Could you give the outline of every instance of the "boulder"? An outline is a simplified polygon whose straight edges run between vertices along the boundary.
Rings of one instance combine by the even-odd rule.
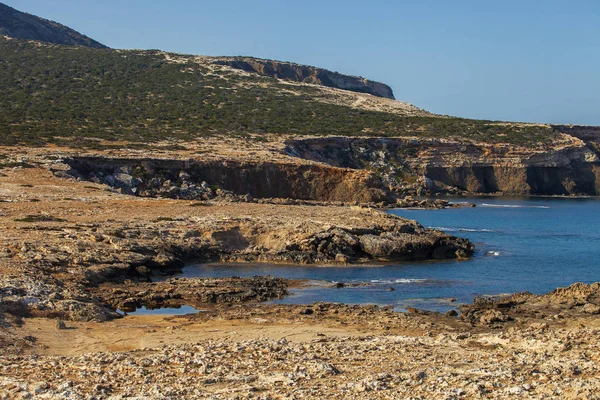
[[[581,311],[587,314],[600,314],[600,306],[595,304],[590,303],[586,303],[582,308]]]
[[[114,181],[116,187],[126,190],[130,191],[134,188],[138,186],[141,182],[139,179],[135,178],[131,175],[123,173],[117,173],[113,175]]]

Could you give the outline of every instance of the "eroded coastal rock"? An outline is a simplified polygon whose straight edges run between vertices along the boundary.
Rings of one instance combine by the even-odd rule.
[[[185,305],[200,308],[207,305],[220,304],[229,304],[264,301],[285,297],[288,293],[289,280],[267,276],[257,276],[250,278],[242,278],[236,277],[216,279],[186,278],[172,278],[165,281],[153,282],[138,282],[128,281],[122,284],[114,283],[107,283],[97,286],[92,290],[105,300],[114,308],[126,312],[132,312],[143,306],[147,309],[170,308],[178,308]]]
[[[600,161],[597,144],[600,140],[600,130],[596,128],[555,127],[567,132],[570,136],[564,135],[562,141],[538,148],[502,144],[478,143],[445,139],[389,138],[357,138],[343,137],[311,138],[287,141],[286,152],[291,155],[339,167],[375,170],[387,186],[398,192],[409,194],[457,194],[466,193],[518,195],[600,195]]]
[[[581,283],[576,283],[568,287],[557,289],[544,295],[536,295],[529,292],[517,293],[509,296],[493,297],[482,297],[476,298],[473,304],[461,306],[462,319],[476,325],[486,325],[517,320],[521,318],[536,318],[541,319],[550,318],[554,320],[561,319],[568,315],[572,316],[593,315],[600,314],[600,283],[587,284]]]
[[[29,186],[15,184],[14,189],[15,197],[2,204],[0,218],[3,239],[6,244],[0,256],[0,265],[5,272],[0,279],[1,302],[5,311],[25,316],[43,316],[80,320],[105,320],[116,317],[114,309],[101,292],[89,290],[107,282],[147,282],[153,274],[177,271],[188,261],[232,261],[304,264],[336,264],[469,257],[475,248],[469,241],[423,227],[415,222],[380,211],[359,207],[282,205],[250,203],[190,201],[132,196],[116,193],[104,184],[56,177],[49,169],[14,168],[4,179],[5,187],[12,188],[7,181],[22,182],[25,177]],[[28,196],[42,197],[44,201],[28,202]],[[116,175],[130,171],[121,169]]]
[[[378,177],[370,172],[331,167],[324,165],[243,161],[218,161],[108,158],[104,157],[73,157],[51,166],[56,176],[67,178],[79,178],[106,184],[119,190],[123,193],[147,197],[161,197],[181,199],[211,200],[215,198],[232,201],[250,201],[256,198],[287,198],[297,200],[307,200],[367,203],[388,202],[392,200],[392,195]]]
[[[122,282],[128,279],[147,281],[155,270],[167,272],[179,269],[188,260],[197,259],[231,261],[253,261],[304,264],[407,260],[439,258],[467,258],[473,251],[473,245],[466,240],[423,228],[414,222],[392,217],[380,212],[356,210],[352,212],[364,222],[357,227],[323,225],[316,223],[280,220],[275,214],[258,217],[230,218],[220,222],[221,213],[214,218],[208,215],[198,218],[180,218],[161,217],[143,224],[74,224],[66,222],[47,222],[53,229],[47,233],[42,249],[33,243],[10,249],[9,258],[17,257],[26,261],[28,269],[45,271],[44,275],[24,285],[27,281],[12,280],[10,284],[3,278],[3,302],[23,315],[52,316],[70,319],[107,319],[115,316],[105,303],[89,296],[84,288],[108,281]],[[310,210],[319,211],[317,207],[306,207]]]

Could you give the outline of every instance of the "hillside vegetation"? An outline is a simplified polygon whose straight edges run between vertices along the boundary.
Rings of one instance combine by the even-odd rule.
[[[59,46],[0,37],[0,145],[75,144],[92,147],[97,139],[146,143],[166,139],[190,139],[218,134],[242,136],[250,134],[254,136],[267,133],[286,134],[397,137],[414,136],[432,138],[450,138],[489,142],[530,145],[550,142],[558,138],[559,133],[548,126],[500,123],[430,115],[414,116],[368,110],[322,101],[326,89],[314,85],[296,84],[245,72],[214,64],[210,58],[174,55],[158,51],[129,51]]]

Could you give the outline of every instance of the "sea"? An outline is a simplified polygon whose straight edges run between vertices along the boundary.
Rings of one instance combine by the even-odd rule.
[[[291,296],[271,302],[287,304],[311,304],[315,302],[338,302],[352,304],[372,304],[392,306],[400,312],[410,307],[443,312],[471,302],[478,296],[495,296],[527,291],[540,294],[578,282],[590,283],[600,281],[600,200],[585,198],[462,198],[449,200],[456,203],[474,203],[476,207],[451,208],[442,210],[416,209],[393,209],[390,213],[419,221],[423,226],[437,229],[471,240],[476,246],[475,255],[469,260],[423,261],[351,266],[288,266],[268,264],[248,264],[234,263],[194,264],[184,267],[181,277],[214,277],[268,275],[277,277],[307,280],[307,286],[292,290]],[[335,288],[337,282],[345,283],[345,287]]]

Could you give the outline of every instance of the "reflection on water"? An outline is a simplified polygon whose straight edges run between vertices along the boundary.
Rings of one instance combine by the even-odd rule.
[[[191,306],[182,306],[178,308],[168,308],[148,309],[142,306],[142,307],[133,312],[129,312],[128,314],[143,315],[178,315],[193,314],[197,313],[203,310],[198,310]]]

